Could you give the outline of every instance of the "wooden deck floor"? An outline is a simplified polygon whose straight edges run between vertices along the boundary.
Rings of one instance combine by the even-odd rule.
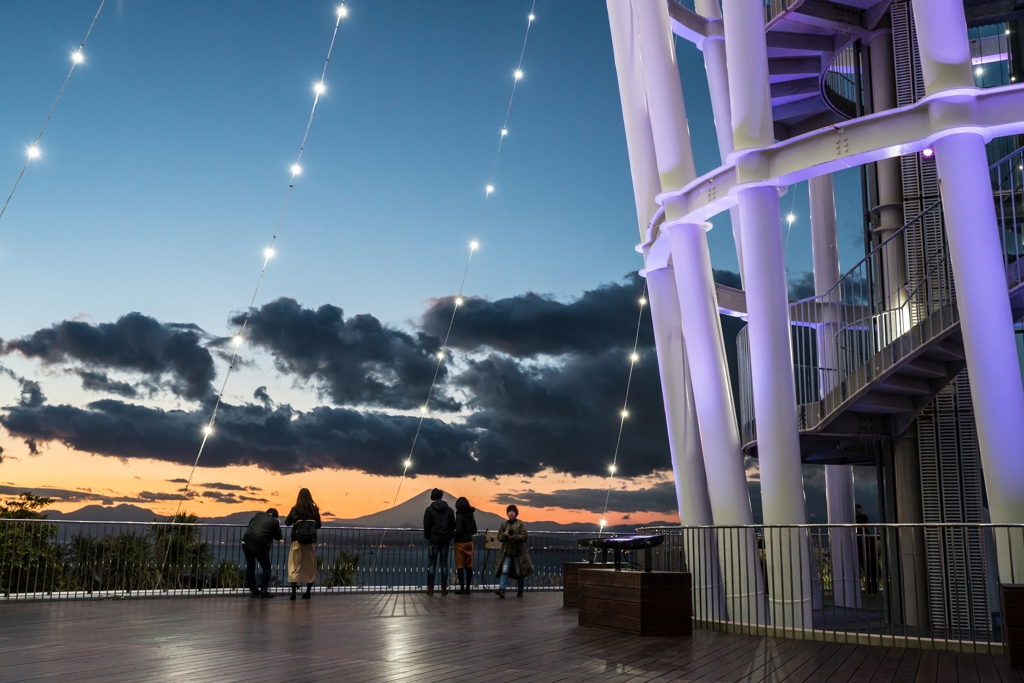
[[[413,594],[316,596],[310,601],[217,598],[0,604],[0,681],[78,681],[152,683],[163,681],[296,681],[395,682],[466,681],[489,683],[580,682],[652,683],[666,681],[809,683],[874,681],[890,683],[930,682],[1024,683],[1024,679],[1008,669],[1006,658],[783,640],[697,630],[691,638],[642,638],[577,627],[575,610],[563,610],[560,593],[535,593],[502,601],[491,594],[481,593],[468,597]]]

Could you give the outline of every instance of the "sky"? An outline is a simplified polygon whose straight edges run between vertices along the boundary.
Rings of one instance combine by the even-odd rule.
[[[330,516],[350,519],[391,505],[473,239],[480,242],[465,281],[467,304],[453,328],[451,344],[401,499],[437,484],[493,511],[517,501],[534,520],[595,521],[603,504],[642,291],[633,198],[607,20],[602,4],[580,0],[538,0],[491,195],[479,219],[532,2],[353,0],[340,26],[321,98],[237,366],[186,506],[204,516],[270,505],[287,508],[297,489],[308,485]],[[108,0],[31,164],[0,223],[0,332],[5,372],[0,382],[0,493],[50,488],[65,512],[90,502],[131,502],[165,513],[176,507],[228,363],[229,344],[250,299],[282,204],[336,18],[334,2]],[[99,3],[91,1],[6,2],[0,11],[0,192],[13,185]],[[675,505],[649,316],[641,319],[640,354],[608,522],[672,519]],[[678,57],[699,173],[719,165],[701,54],[677,40]],[[859,178],[848,172],[836,176],[841,260],[845,270],[862,255]],[[787,266],[796,295],[811,258],[806,183],[779,200],[796,218],[787,237]],[[709,235],[713,266],[725,275],[738,269],[726,212]]]

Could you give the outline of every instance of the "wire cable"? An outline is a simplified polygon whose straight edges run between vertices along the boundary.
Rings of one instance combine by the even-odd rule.
[[[105,4],[105,0],[102,0],[78,49],[72,55],[72,64],[56,97],[36,139],[29,149],[29,152],[22,168],[9,194],[0,211],[0,219],[3,216],[31,161],[38,156],[38,146],[60,100],[77,65],[83,61],[83,51],[90,35]]]
[[[624,402],[620,417],[620,423],[612,461],[609,470],[608,484],[606,492],[606,498],[600,524],[600,532],[603,533],[603,529],[606,525],[606,519],[612,486],[615,479],[615,475],[625,421],[629,415],[628,410],[628,402],[632,378],[636,363],[639,359],[637,352],[639,336],[644,308],[647,302],[647,283],[645,279],[642,296],[639,301],[640,305],[633,348],[630,358],[630,367],[626,385]]]

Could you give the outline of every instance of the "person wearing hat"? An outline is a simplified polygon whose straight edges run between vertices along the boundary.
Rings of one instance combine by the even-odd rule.
[[[511,504],[507,508],[507,514],[508,520],[500,525],[497,538],[503,544],[497,558],[495,575],[499,580],[499,587],[495,592],[499,598],[505,598],[505,589],[510,575],[517,580],[517,597],[523,597],[524,579],[533,573],[533,566],[527,548],[527,530],[524,524],[518,520],[518,507]]]

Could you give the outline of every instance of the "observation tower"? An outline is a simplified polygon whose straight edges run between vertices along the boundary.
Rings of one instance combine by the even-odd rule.
[[[910,0],[695,0],[695,12],[673,0],[607,0],[652,317],[682,526],[703,528],[685,555],[709,612],[728,621],[812,628],[822,580],[800,526],[808,522],[803,491],[803,463],[825,464],[829,525],[854,524],[853,467],[873,467],[879,482],[881,515],[887,524],[1024,524],[1024,392],[1019,355],[1024,306],[1021,265],[1024,155],[1024,13],[1013,2]],[[886,532],[878,547],[888,557],[886,619],[953,637],[962,630],[989,632],[997,583],[1011,583],[1013,567],[1024,568],[1024,534],[916,532]],[[703,53],[722,165],[697,177],[675,49],[676,38],[692,42]],[[788,300],[780,196],[801,180],[809,183],[815,297]],[[857,264],[839,264],[832,172],[858,167],[863,199],[864,256]],[[833,607],[860,609],[865,555],[852,528],[834,526],[828,532]],[[743,290],[714,283],[706,234],[711,216],[730,214]],[[754,535],[743,454],[758,460],[765,525],[787,525],[788,536]],[[729,377],[720,313],[747,320],[738,338],[739,377]],[[736,416],[731,378],[738,383],[740,411]],[[962,578],[957,597],[943,593]]]

